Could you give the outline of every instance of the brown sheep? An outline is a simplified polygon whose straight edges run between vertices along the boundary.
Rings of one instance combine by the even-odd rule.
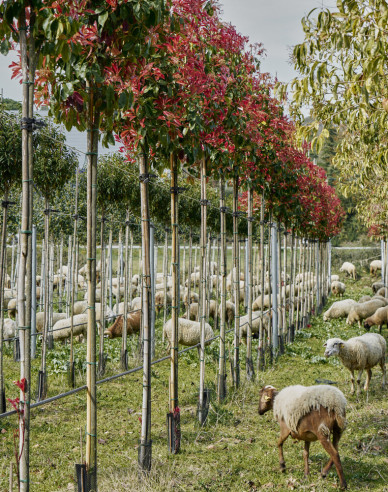
[[[272,385],[261,388],[258,413],[262,415],[273,408],[274,414],[280,426],[280,435],[278,443],[280,470],[284,473],[286,469],[283,451],[283,443],[290,436],[294,439],[305,441],[303,456],[304,460],[304,473],[306,477],[309,473],[309,450],[311,442],[318,440],[331,458],[321,472],[322,477],[326,477],[333,464],[335,465],[339,479],[341,489],[346,489],[347,487],[338,450],[338,444],[346,424],[345,416],[346,400],[341,391],[328,385],[323,385],[308,387],[298,385],[288,387],[279,392]],[[331,444],[330,440],[330,434],[334,436]]]
[[[380,335],[382,330],[383,325],[386,325],[388,329],[388,306],[385,306],[380,308],[376,310],[374,314],[366,319],[365,318],[364,324],[364,328],[366,328],[368,332],[372,326],[377,325],[379,326]]]
[[[129,335],[140,332],[141,318],[141,310],[136,312],[130,313],[127,316],[127,334]],[[123,326],[123,316],[121,315],[116,318],[114,323],[106,330],[103,334],[109,338],[116,338],[122,336]]]

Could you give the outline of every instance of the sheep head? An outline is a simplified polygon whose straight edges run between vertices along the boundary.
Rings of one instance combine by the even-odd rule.
[[[344,344],[342,340],[338,338],[333,338],[327,340],[324,345],[326,348],[324,355],[327,357],[339,355],[340,349]]]
[[[260,396],[259,403],[258,414],[262,415],[273,408],[273,404],[275,396],[278,394],[277,390],[273,386],[269,385],[263,387],[260,391],[259,396]]]

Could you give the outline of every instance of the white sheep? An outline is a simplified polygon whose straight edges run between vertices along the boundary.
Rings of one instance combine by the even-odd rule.
[[[376,298],[369,301],[359,304],[354,305],[350,310],[346,322],[349,326],[357,322],[359,327],[361,327],[361,321],[365,319],[374,314],[375,311],[379,308],[387,305],[387,300],[377,299]]]
[[[382,287],[376,292],[376,296],[377,295],[387,298],[385,297],[388,297],[388,288],[386,287]]]
[[[352,306],[356,305],[358,303],[352,299],[347,299],[335,302],[334,302],[330,308],[325,312],[323,314],[323,321],[327,321],[331,319],[335,319],[347,317]]]
[[[183,318],[178,318],[178,344],[186,346],[194,346],[200,343],[200,322],[193,321]],[[172,331],[172,318],[164,324],[163,331],[164,335],[171,345]],[[213,338],[214,334],[211,326],[207,323],[205,323],[205,340],[208,341],[206,345],[210,343],[208,340]]]
[[[44,322],[44,312],[38,312],[36,315],[36,331],[39,333],[43,332]],[[54,312],[53,315],[53,325],[58,321],[66,318],[66,313],[58,313]]]
[[[367,295],[365,295],[361,297],[358,302],[360,304],[371,300],[372,299],[371,296]]]
[[[338,296],[343,296],[343,295],[345,292],[346,288],[345,284],[339,281],[333,281],[331,284],[331,291],[333,295]]]
[[[373,293],[376,293],[380,288],[384,287],[384,283],[382,282],[374,282],[372,285],[372,289]]]
[[[321,472],[322,477],[326,476],[333,464],[335,465],[342,489],[347,487],[338,451],[338,444],[346,424],[346,400],[342,392],[337,388],[327,385],[322,385],[306,387],[300,385],[290,386],[285,388],[279,392],[274,387],[269,385],[262,388],[260,392],[259,411],[260,416],[272,409],[275,417],[280,426],[280,435],[278,443],[280,471],[285,472],[286,468],[283,452],[283,443],[290,435],[294,439],[305,441],[305,445],[303,454],[304,460],[304,472],[306,477],[309,473],[309,450],[311,441],[319,440],[322,446],[330,456],[330,460]],[[330,434],[334,436],[331,444],[330,440]]]
[[[261,311],[253,311],[252,314],[252,328],[251,326],[252,335],[258,335],[260,326],[262,315]],[[240,317],[240,335],[243,339],[247,339],[247,334],[249,318],[249,314]],[[263,313],[263,326],[264,330],[268,331],[271,321],[270,315],[267,313]]]
[[[16,329],[16,322],[13,320],[9,318],[5,318],[3,321],[3,337],[5,341],[9,340],[13,339],[15,337]],[[8,341],[8,345],[10,342]]]
[[[331,275],[331,279],[330,277],[331,282],[338,281],[340,281],[340,279],[339,275]]]
[[[364,328],[366,328],[368,332],[372,326],[377,325],[379,326],[379,330],[381,335],[382,327],[385,324],[388,328],[388,306],[384,306],[376,310],[376,312],[371,316],[365,319],[364,324]]]
[[[370,264],[370,274],[373,275],[377,274],[378,270],[382,271],[382,261],[380,260],[373,260]]]
[[[382,387],[385,388],[385,381],[386,375],[385,362],[386,344],[385,340],[381,335],[374,333],[367,333],[361,336],[351,338],[346,341],[336,338],[328,339],[324,345],[326,348],[325,353],[325,357],[338,356],[343,364],[351,373],[351,393],[354,394],[354,371],[358,369],[357,386],[357,396],[360,392],[360,386],[361,376],[364,369],[367,371],[367,375],[364,390],[368,390],[372,373],[371,369],[379,363],[383,374],[382,381]]]
[[[351,276],[354,279],[358,278],[357,277],[356,269],[355,265],[349,262],[344,262],[341,267],[340,270],[340,272],[344,272]]]
[[[71,337],[71,318],[67,318],[57,321],[53,327],[53,340],[63,340]],[[73,318],[73,336],[77,336],[82,334],[86,336],[87,331],[88,317],[88,313],[76,315]]]

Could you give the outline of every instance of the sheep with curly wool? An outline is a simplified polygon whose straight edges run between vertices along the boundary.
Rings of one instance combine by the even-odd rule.
[[[377,272],[382,270],[382,261],[380,260],[373,260],[370,264],[370,274],[373,275],[377,274]]]
[[[337,388],[327,385],[322,385],[306,387],[300,385],[290,386],[285,388],[279,392],[274,387],[269,385],[262,388],[260,392],[259,409],[260,416],[273,408],[274,416],[280,426],[280,435],[278,443],[280,471],[285,472],[286,468],[283,452],[283,443],[290,436],[294,439],[305,441],[305,445],[303,454],[304,460],[304,472],[306,477],[309,473],[309,453],[310,443],[318,440],[331,458],[321,473],[322,477],[326,476],[333,464],[335,465],[342,489],[347,487],[338,451],[338,444],[346,424],[346,400],[342,392]],[[330,435],[334,435],[331,443]]]
[[[327,357],[334,356],[338,356],[343,364],[351,373],[351,392],[353,395],[355,390],[354,383],[354,371],[358,370],[357,385],[357,396],[360,392],[360,383],[363,370],[367,370],[367,375],[364,390],[368,390],[372,373],[371,369],[379,363],[382,371],[382,387],[385,388],[386,371],[385,366],[386,341],[382,336],[376,333],[367,333],[361,336],[351,338],[346,341],[336,338],[328,339],[324,345],[326,348],[324,355]]]
[[[346,322],[349,326],[357,322],[359,327],[361,327],[361,321],[365,319],[370,316],[372,316],[377,309],[386,305],[387,305],[386,300],[378,299],[374,299],[360,304],[358,303],[351,308],[347,317]]]
[[[331,291],[334,296],[343,296],[345,292],[346,288],[345,284],[339,281],[333,281],[331,284]]]
[[[344,272],[351,276],[354,279],[358,278],[357,277],[356,269],[355,265],[349,262],[344,262],[341,267],[340,270],[340,272]]]
[[[376,294],[379,289],[383,287],[384,287],[384,283],[382,282],[374,282],[372,285],[372,289],[373,293],[375,293]]]
[[[201,336],[200,322],[188,320],[180,317],[178,320],[178,338],[177,343],[186,346],[194,346],[200,343],[200,334]],[[164,324],[163,331],[164,335],[168,341],[171,347],[172,335],[172,319],[170,319]],[[210,343],[208,340],[213,338],[214,334],[211,326],[207,323],[205,323],[205,341],[208,341],[206,345]]]
[[[323,313],[323,321],[327,321],[331,319],[335,319],[347,317],[351,308],[358,303],[352,299],[346,299],[340,301],[334,302],[331,306],[327,311]]]
[[[360,304],[371,300],[372,299],[371,296],[367,295],[365,295],[361,297],[358,302]]]
[[[381,335],[382,327],[385,323],[388,329],[388,306],[384,306],[376,310],[376,312],[371,316],[365,319],[364,324],[364,328],[366,328],[368,332],[372,326],[377,325],[379,326],[379,330]]]

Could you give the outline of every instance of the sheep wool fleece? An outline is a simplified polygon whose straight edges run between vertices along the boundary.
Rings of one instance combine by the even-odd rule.
[[[346,425],[345,412],[347,402],[342,392],[338,389],[329,385],[320,385],[307,387],[300,385],[293,385],[285,388],[279,392],[274,401],[273,411],[275,419],[279,421],[283,419],[290,430],[296,433],[300,419],[313,410],[318,410],[322,406],[335,413],[337,422],[340,428],[344,429]]]

